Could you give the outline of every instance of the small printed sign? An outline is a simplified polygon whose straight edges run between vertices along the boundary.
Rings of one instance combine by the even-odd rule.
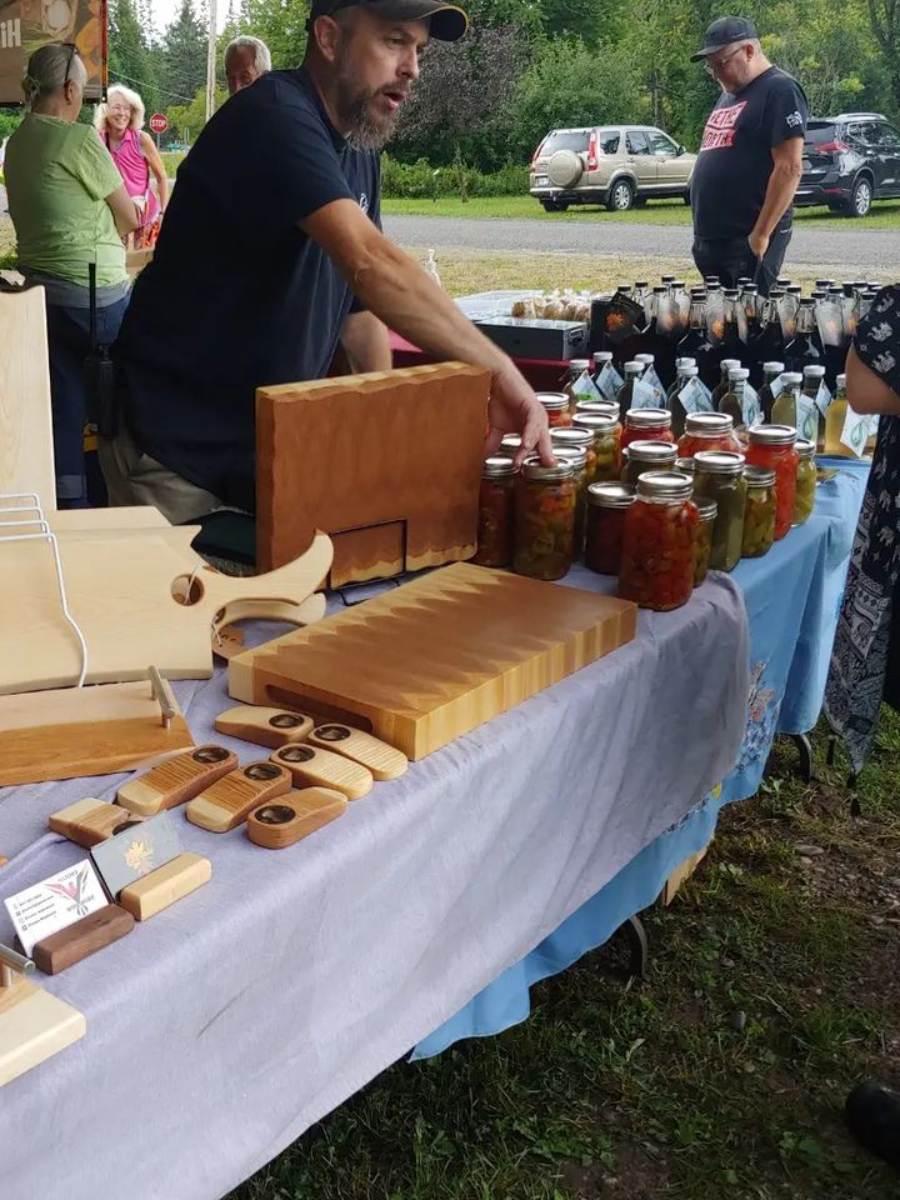
[[[107,905],[108,901],[92,864],[85,859],[8,898],[4,902],[25,954],[30,956],[36,943]]]
[[[109,893],[115,899],[123,889],[179,855],[182,850],[181,839],[175,826],[167,812],[162,812],[150,819],[140,822],[93,847],[91,853],[94,864],[101,875]]]

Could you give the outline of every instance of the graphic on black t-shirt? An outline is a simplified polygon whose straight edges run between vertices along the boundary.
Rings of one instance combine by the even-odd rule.
[[[747,104],[746,100],[726,107],[715,109],[710,115],[705,128],[700,150],[703,151],[727,148],[733,145],[738,121]]]

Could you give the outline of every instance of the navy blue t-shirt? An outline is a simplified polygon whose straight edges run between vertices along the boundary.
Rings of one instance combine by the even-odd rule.
[[[297,222],[337,199],[352,198],[379,225],[380,176],[378,154],[353,150],[332,126],[305,69],[272,72],[227,101],[206,126],[181,166],[153,260],[140,275],[114,351],[124,377],[123,404],[126,421],[140,449],[188,480],[241,507],[254,508],[255,448],[254,396],[257,387],[318,378],[328,372],[346,316],[360,307],[326,253],[297,228]]]
[[[807,102],[802,88],[791,76],[775,67],[770,67],[737,94],[722,93],[708,118],[692,178],[691,195],[695,236],[704,239],[721,239],[745,237],[749,235],[763,206],[773,163],[771,151],[787,139],[804,136],[808,115]],[[780,222],[782,228],[791,226],[791,208]]]

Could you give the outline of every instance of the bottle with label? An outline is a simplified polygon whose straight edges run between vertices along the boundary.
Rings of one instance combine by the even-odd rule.
[[[749,375],[749,370],[738,365],[728,369],[728,388],[719,398],[717,404],[717,412],[730,416],[736,428],[744,426],[748,423],[745,419],[745,392]]]
[[[779,305],[779,315],[781,320],[783,335],[785,343],[794,337],[796,330],[797,314],[799,309],[802,290],[801,286],[792,284],[787,287]]]
[[[797,431],[800,394],[803,377],[800,372],[785,372],[780,376],[782,389],[772,407],[770,425],[789,426]]]
[[[740,360],[736,358],[723,358],[720,363],[720,367],[719,378],[712,393],[712,402],[714,410],[718,411],[718,404],[720,399],[729,389],[729,372],[735,368],[739,368],[743,365]]]
[[[679,359],[678,375],[667,395],[665,408],[672,414],[672,430],[675,437],[680,438],[684,432],[686,417],[691,413],[705,410],[707,392],[698,378],[699,374],[697,366],[689,359]]]
[[[751,372],[751,383],[756,387],[762,386],[763,380],[763,363],[782,359],[785,345],[778,308],[778,297],[770,295],[763,303],[758,336],[750,342],[748,366]]]
[[[742,358],[746,349],[745,333],[747,329],[743,311],[737,290],[727,290],[725,294],[724,321],[724,334],[721,348],[724,356]]]
[[[676,327],[674,333],[676,340],[681,338],[689,328],[690,297],[683,280],[677,279],[672,282],[671,295],[674,309],[676,316]]]
[[[692,358],[698,367],[701,378],[709,388],[710,384],[706,377],[708,360],[714,349],[708,333],[706,307],[706,291],[700,287],[691,289],[688,333],[677,343],[676,353],[679,358]],[[713,365],[713,371],[717,374],[717,369]],[[715,384],[714,378],[711,385]]]
[[[647,352],[634,355],[634,361],[644,363],[644,371],[641,377],[646,386],[652,389],[655,394],[657,406],[664,406],[666,390],[656,369],[656,356],[652,353]]]
[[[801,396],[812,403],[804,406],[804,429],[799,431],[802,438],[807,438],[815,443],[817,453],[824,452],[825,436],[825,420],[831,397],[825,382],[825,369],[823,365],[812,364],[804,367]]]
[[[678,329],[676,304],[668,288],[664,286],[658,286],[653,289],[648,327],[641,339],[641,350],[643,354],[653,354],[655,374],[662,383],[663,399],[665,388],[671,385],[675,375],[674,364]],[[635,360],[640,358],[642,354],[633,354]]]
[[[796,334],[785,346],[785,360],[788,370],[794,372],[802,372],[807,365],[825,365],[824,349],[816,323],[815,302],[811,298],[801,300],[796,323]]]
[[[868,429],[868,420],[866,416],[856,413],[849,407],[846,390],[846,375],[839,374],[836,381],[836,394],[826,413],[825,444],[825,454],[829,456],[848,457],[862,457],[865,452]]]
[[[740,291],[740,302],[743,306],[746,322],[748,344],[759,337],[760,331],[761,312],[763,305],[763,299],[759,295],[759,286],[748,281]]]
[[[624,382],[617,395],[616,400],[619,406],[619,420],[624,423],[625,414],[634,406],[635,391],[641,382],[641,377],[644,371],[645,363],[638,361],[629,361],[624,364]]]
[[[725,303],[723,289],[718,282],[707,284],[707,297],[706,301],[707,319],[707,327],[710,340],[714,347],[718,347],[724,335],[724,309]]]
[[[775,402],[782,389],[781,377],[784,371],[784,362],[771,360],[762,363],[762,385],[759,392],[760,404],[764,423],[772,422],[772,409]]]
[[[563,391],[569,396],[569,407],[570,413],[574,413],[579,401],[592,400],[600,400],[602,397],[593,383],[590,370],[591,360],[578,358],[569,361],[563,384]]]

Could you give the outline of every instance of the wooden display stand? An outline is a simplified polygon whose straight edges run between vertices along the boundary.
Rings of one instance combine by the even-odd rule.
[[[0,945],[0,1087],[16,1078],[83,1037],[86,1031],[86,1022],[82,1013],[30,982],[25,976],[34,970],[33,962]]]
[[[478,495],[483,462],[490,372],[460,363],[445,364],[263,388],[257,392],[257,562],[260,570],[270,570],[306,551],[317,528],[332,535],[335,553],[329,581],[333,587],[469,558],[476,549]]]

